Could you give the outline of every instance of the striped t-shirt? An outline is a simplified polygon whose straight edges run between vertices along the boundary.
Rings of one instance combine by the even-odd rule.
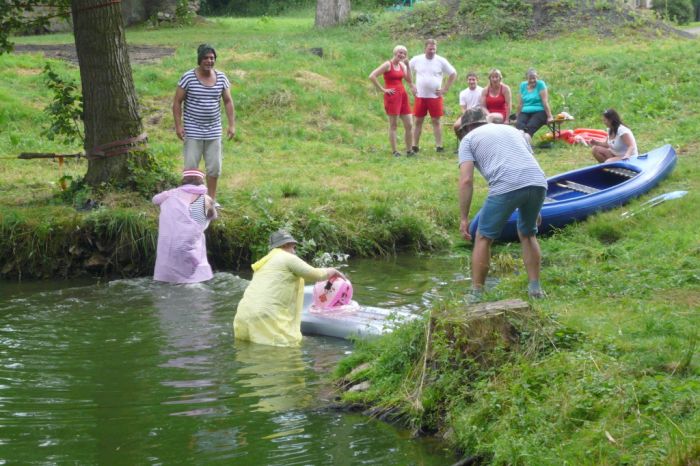
[[[474,162],[475,166],[488,182],[490,196],[502,194],[529,186],[541,186],[547,189],[547,182],[544,173],[535,159],[531,149],[520,131],[511,126],[500,124],[484,124],[468,133],[462,140],[459,147],[459,165],[468,161]]]
[[[205,195],[200,195],[190,204],[189,209],[190,214],[191,218],[201,225],[205,225],[208,220],[205,210]]]
[[[231,86],[224,73],[214,70],[217,79],[213,86],[206,86],[201,83],[193,69],[183,74],[178,84],[186,92],[183,115],[186,138],[208,140],[220,138],[222,133],[221,124],[221,102],[223,91]]]

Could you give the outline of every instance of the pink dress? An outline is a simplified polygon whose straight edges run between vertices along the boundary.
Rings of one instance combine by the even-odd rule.
[[[202,225],[193,219],[190,214],[189,206],[198,196],[206,194],[206,186],[186,185],[158,194],[153,198],[153,203],[160,206],[158,243],[154,275],[154,280],[172,283],[195,283],[212,279],[213,273],[207,259],[206,245],[204,232],[209,225],[209,221]]]

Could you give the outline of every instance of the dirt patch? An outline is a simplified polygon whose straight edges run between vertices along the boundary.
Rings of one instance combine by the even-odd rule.
[[[700,291],[685,289],[673,289],[665,292],[665,293],[658,295],[655,301],[661,304],[666,303],[674,303],[676,307],[692,309],[698,309],[700,306]],[[683,308],[678,310],[682,312]]]
[[[684,29],[685,32],[693,35],[694,36],[700,36],[700,27],[694,27],[692,28]]]
[[[247,72],[243,70],[238,69],[234,69],[236,70],[230,71],[231,75],[242,80],[246,78],[247,74]]]
[[[302,71],[297,71],[294,75],[295,80],[306,87],[311,88],[315,87],[324,90],[332,90],[337,87],[333,80],[316,73],[310,71],[304,70],[300,70]]]
[[[17,75],[22,76],[35,76],[41,74],[43,70],[39,68],[16,68],[14,71]]]
[[[31,44],[18,44],[14,46],[14,53],[42,53],[45,57],[50,58],[62,59],[78,65],[77,55],[74,44],[37,45]],[[131,64],[146,64],[153,63],[165,57],[173,56],[176,48],[157,46],[131,45],[127,47]]]
[[[272,57],[269,53],[259,52],[250,52],[246,53],[234,54],[233,58],[238,62],[255,61],[264,61],[272,59]]]

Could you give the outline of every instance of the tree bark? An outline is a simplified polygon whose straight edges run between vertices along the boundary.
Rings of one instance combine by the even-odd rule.
[[[84,103],[85,151],[89,158],[88,168],[85,180],[91,187],[106,182],[111,184],[125,182],[129,175],[128,157],[134,157],[130,150],[123,153],[113,147],[105,151],[94,151],[97,147],[139,136],[143,131],[128,53],[119,0],[71,0],[75,42],[79,65]]]
[[[335,26],[343,23],[349,19],[351,9],[350,0],[317,0],[317,4],[315,22],[315,27],[321,28]]]

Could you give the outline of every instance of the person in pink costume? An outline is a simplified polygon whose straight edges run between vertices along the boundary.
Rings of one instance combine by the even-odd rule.
[[[183,171],[183,179],[180,187],[160,193],[153,197],[153,204],[160,206],[158,243],[154,275],[154,280],[177,284],[202,282],[213,278],[213,273],[207,259],[206,243],[204,232],[212,219],[217,217],[212,198],[207,195],[207,189],[204,185],[204,173],[195,169]]]

